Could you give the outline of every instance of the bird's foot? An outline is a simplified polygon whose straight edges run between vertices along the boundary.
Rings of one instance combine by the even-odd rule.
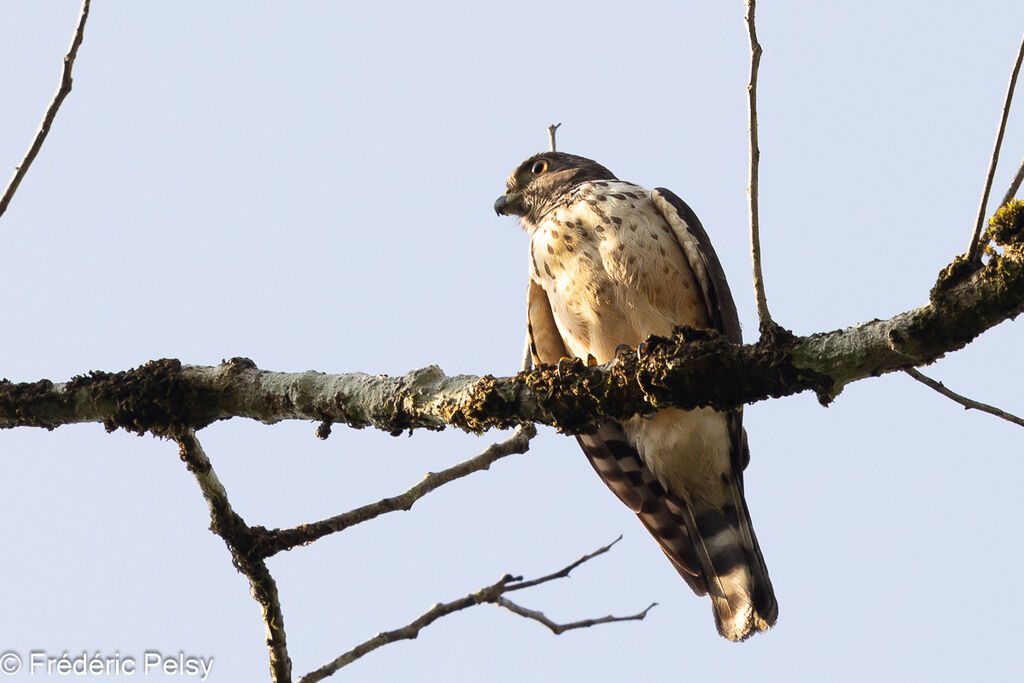
[[[559,360],[556,367],[556,373],[559,378],[563,378],[568,367],[577,362],[583,362],[579,358],[563,356]],[[586,361],[586,367],[596,367],[598,363],[597,359],[591,354],[588,353]]]

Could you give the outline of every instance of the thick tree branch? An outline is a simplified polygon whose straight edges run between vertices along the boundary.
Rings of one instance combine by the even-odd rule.
[[[597,619],[590,619],[564,624],[557,624],[539,612],[524,608],[503,598],[504,594],[568,576],[572,569],[589,560],[608,551],[619,539],[579,559],[561,570],[535,580],[524,581],[522,577],[504,576],[496,582],[462,598],[450,602],[438,604],[405,626],[376,635],[316,670],[300,678],[298,683],[314,683],[326,678],[352,662],[385,645],[402,640],[415,639],[422,629],[444,616],[484,603],[497,604],[521,616],[540,622],[557,634],[571,629],[618,621],[642,620],[654,604],[636,614],[623,617],[610,616]]]
[[[69,50],[64,58],[61,79],[58,89],[47,108],[35,137],[0,198],[0,217],[5,212],[14,194],[40,150],[61,105],[72,88],[72,69],[84,35],[84,29],[90,9],[90,0],[83,0],[76,27]]]
[[[642,359],[628,353],[600,367],[571,364],[560,373],[545,365],[509,378],[446,375],[434,365],[397,377],[359,374],[283,373],[261,371],[248,359],[235,359],[215,367],[182,366],[175,360],[155,361],[131,371],[116,373],[94,372],[62,384],[0,382],[0,427],[33,426],[52,428],[69,423],[102,422],[108,430],[121,428],[138,433],[168,434],[234,417],[246,417],[266,423],[297,419],[344,423],[356,428],[371,426],[396,434],[415,428],[439,430],[449,425],[476,432],[535,423],[550,425],[569,433],[585,431],[594,420],[627,417],[663,406],[692,407],[706,405],[722,409],[812,389],[827,404],[848,382],[933,362],[944,354],[962,348],[985,330],[1024,311],[1024,203],[1014,201],[993,218],[988,238],[1002,249],[981,266],[959,258],[942,272],[926,305],[885,320],[876,320],[841,330],[800,337],[782,334],[754,345],[735,346],[711,331],[681,328],[672,339],[652,338]]]
[[[996,169],[1017,79],[1024,57],[1024,35],[1021,42],[1008,85],[996,138],[987,173],[979,206],[976,222],[967,253],[968,260],[973,262],[980,259],[982,248],[982,237],[984,230],[984,221],[987,211],[988,201]]]
[[[265,563],[261,558],[255,558],[249,550],[254,538],[253,531],[233,509],[228,499],[226,491],[216,474],[193,430],[186,429],[175,436],[179,446],[180,456],[195,477],[209,508],[211,517],[211,530],[223,539],[231,554],[233,564],[249,581],[252,596],[261,606],[266,635],[266,643],[269,651],[271,676],[274,683],[291,683],[291,661],[288,655],[282,610],[276,584]]]
[[[914,368],[904,370],[913,378],[968,409],[975,409],[992,415],[1008,421],[1024,428],[1024,419],[993,406],[976,401],[950,390],[944,384],[925,375]]]

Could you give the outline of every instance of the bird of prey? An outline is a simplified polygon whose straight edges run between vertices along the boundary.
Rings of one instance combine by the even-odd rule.
[[[651,191],[620,179],[590,158],[547,151],[528,158],[508,178],[506,191],[493,205],[498,215],[517,215],[530,240],[530,280],[528,290],[528,332],[534,362],[556,363],[566,356],[606,363],[625,347],[637,347],[650,335],[670,336],[677,325],[717,329],[734,343],[742,343],[738,316],[724,273],[707,235],[693,211],[673,193],[661,187]],[[683,410],[671,408],[617,422],[607,421],[577,438],[587,458],[608,487],[637,514],[682,577],[698,595],[709,594],[718,631],[729,640],[740,641],[775,624],[778,607],[744,499],[742,473],[749,458],[741,408],[724,412],[706,408]]]

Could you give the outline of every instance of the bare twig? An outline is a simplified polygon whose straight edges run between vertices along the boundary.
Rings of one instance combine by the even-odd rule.
[[[554,622],[541,612],[523,607],[504,598],[498,598],[496,604],[516,614],[539,622],[551,630],[555,635],[559,635],[565,631],[607,623],[635,620],[642,620],[657,603],[653,603],[637,614],[626,616],[618,616],[608,615],[604,617],[587,619],[564,624]]]
[[[503,598],[505,593],[533,586],[567,576],[575,567],[609,550],[617,540],[579,559],[561,570],[535,580],[525,581],[520,577],[506,575],[494,583],[459,599],[445,603],[439,603],[403,627],[376,635],[321,667],[300,678],[298,683],[313,683],[320,681],[367,654],[385,645],[402,640],[415,639],[422,629],[444,616],[484,603],[496,604],[519,615],[540,622],[557,634],[571,629],[618,621],[642,620],[654,604],[636,614],[624,617],[611,616],[574,622],[565,625],[553,622],[541,613],[524,608]]]
[[[998,161],[1001,146],[1017,79],[1024,56],[1024,35],[1022,39],[1010,78],[1001,114],[1000,122],[986,177],[975,225],[967,253],[968,261],[978,261],[981,256],[981,244],[984,227],[988,201]]]
[[[5,212],[15,192],[41,148],[59,109],[63,101],[72,89],[72,68],[84,35],[84,29],[90,7],[90,0],[83,0],[76,28],[68,51],[63,61],[63,69],[60,84],[57,91],[46,110],[35,137],[0,198],[0,217]]]
[[[390,512],[409,510],[418,500],[439,487],[478,471],[487,469],[497,460],[508,455],[525,453],[529,448],[529,442],[536,434],[536,429],[532,424],[517,428],[513,436],[505,441],[493,444],[478,455],[443,471],[428,474],[418,483],[403,493],[352,510],[327,519],[284,530],[272,530],[254,529],[255,536],[250,551],[253,557],[262,559],[281,551],[310,543],[324,536],[341,531]]]
[[[621,535],[611,542],[588,554],[582,556],[568,565],[550,574],[528,581],[522,581],[516,585],[508,589],[508,592],[525,589],[560,578],[566,578],[575,568],[592,559],[607,552],[622,539]]]
[[[749,163],[748,188],[748,198],[751,251],[755,296],[760,326],[762,334],[773,325],[767,303],[762,271],[759,226],[758,182],[759,178],[759,152],[757,113],[757,78],[762,49],[757,39],[755,24],[755,0],[746,0],[746,9],[745,20],[747,24],[751,53],[748,89]]]
[[[556,151],[556,130],[560,127],[561,123],[557,123],[548,126],[549,145],[551,153]]]
[[[1024,161],[1023,159],[1020,166],[1019,166],[1017,171],[1001,201],[1000,208],[1005,207],[1016,195],[1024,179]]]
[[[975,401],[949,389],[943,384],[923,374],[915,368],[907,368],[906,373],[915,379],[968,409],[975,409],[992,415],[1008,421],[1024,428],[1024,419],[993,406]]]
[[[231,553],[234,566],[248,578],[252,595],[262,608],[272,679],[276,683],[291,683],[291,661],[288,655],[282,611],[276,583],[263,560],[251,556],[248,549],[252,541],[252,530],[233,509],[228,499],[226,491],[213,469],[211,464],[193,430],[188,429],[176,436],[181,457],[195,477],[209,508],[211,517],[211,530],[223,539]]]

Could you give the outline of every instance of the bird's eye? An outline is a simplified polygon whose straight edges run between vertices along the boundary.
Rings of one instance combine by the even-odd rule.
[[[533,174],[538,175],[544,173],[548,168],[548,162],[545,160],[540,160],[535,162],[531,169]]]

